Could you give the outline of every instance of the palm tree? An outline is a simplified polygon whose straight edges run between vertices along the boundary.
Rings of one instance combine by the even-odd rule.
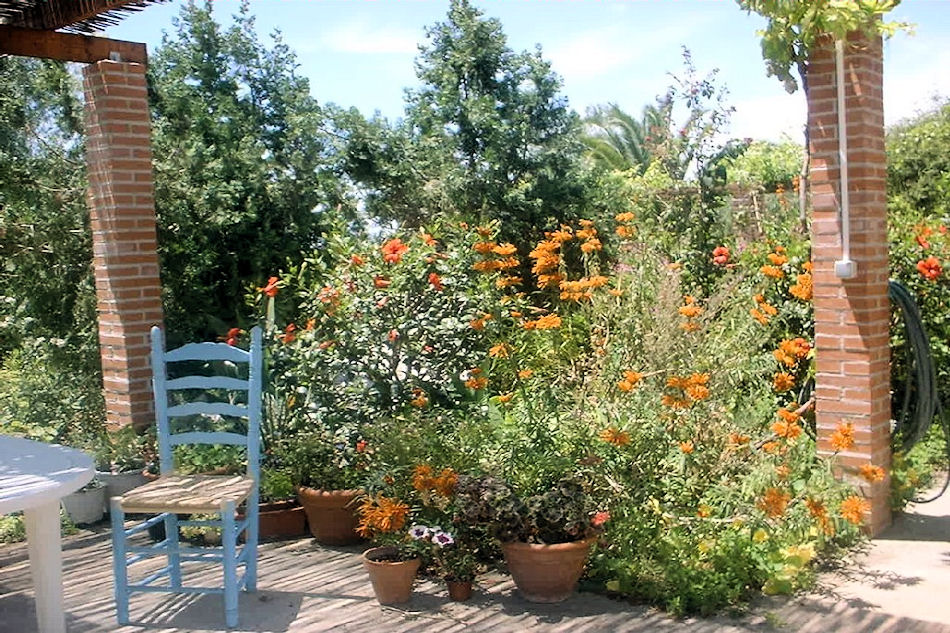
[[[667,114],[662,106],[646,105],[639,120],[623,110],[615,103],[592,107],[584,120],[585,130],[584,141],[588,148],[589,155],[597,165],[610,170],[635,170],[641,174],[650,163],[653,157],[650,148],[655,147],[660,136],[667,134],[668,127]]]

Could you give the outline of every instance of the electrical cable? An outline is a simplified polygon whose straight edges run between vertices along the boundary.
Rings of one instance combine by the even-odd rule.
[[[900,308],[903,318],[906,336],[906,378],[903,384],[900,414],[895,417],[895,424],[892,430],[892,444],[899,450],[905,453],[922,439],[937,416],[943,428],[945,441],[947,462],[947,473],[943,486],[937,494],[927,499],[913,499],[917,503],[926,503],[935,500],[944,494],[950,485],[950,422],[944,412],[937,386],[936,373],[929,340],[919,309],[910,291],[898,281],[890,280],[888,286],[888,294],[893,304]]]

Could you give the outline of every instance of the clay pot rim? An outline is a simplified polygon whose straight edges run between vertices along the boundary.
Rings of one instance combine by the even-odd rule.
[[[298,493],[303,492],[307,494],[318,496],[358,496],[364,494],[362,490],[358,489],[332,489],[314,488],[307,486],[298,486],[294,488]]]
[[[541,550],[548,551],[569,550],[592,546],[598,539],[592,536],[579,540],[553,544],[539,543],[532,543],[521,541],[513,541],[500,543],[503,548],[509,548],[521,550]]]
[[[366,550],[361,554],[363,561],[376,565],[398,565],[415,561],[422,561],[418,557],[406,560],[394,561],[387,561],[370,558],[370,554],[375,552],[384,555],[384,553],[391,554],[398,552],[398,548],[391,546],[378,546]]]

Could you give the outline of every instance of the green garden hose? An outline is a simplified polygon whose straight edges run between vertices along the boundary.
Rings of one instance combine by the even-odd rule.
[[[905,453],[921,440],[929,429],[936,415],[943,426],[946,445],[948,474],[938,494],[926,499],[913,499],[918,503],[930,502],[942,496],[950,484],[950,426],[944,413],[937,386],[936,372],[928,336],[917,305],[908,289],[898,281],[892,280],[888,284],[889,296],[893,304],[900,308],[905,326],[906,342],[906,374],[901,385],[894,383],[894,391],[903,386],[903,391],[900,395],[900,412],[895,417],[895,424],[892,430],[892,443],[895,449]]]

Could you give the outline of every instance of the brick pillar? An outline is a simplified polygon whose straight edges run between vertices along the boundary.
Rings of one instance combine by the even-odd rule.
[[[149,361],[149,328],[162,323],[161,292],[157,254],[150,131],[144,64],[102,61],[87,66],[83,70],[87,137],[88,201],[93,239],[94,266],[107,426],[119,426],[131,423],[139,428],[150,423],[153,417]]]
[[[808,121],[811,161],[812,253],[814,264],[814,302],[817,370],[816,407],[819,453],[833,455],[829,438],[841,422],[854,424],[855,445],[835,457],[839,476],[855,484],[871,504],[870,515],[865,517],[867,530],[875,535],[891,522],[888,503],[889,475],[883,482],[869,484],[857,476],[857,469],[869,462],[890,471],[890,411],[888,257],[886,226],[885,166],[882,74],[883,66],[881,40],[853,34],[845,45],[845,83],[850,211],[851,259],[857,262],[857,276],[842,280],[835,275],[834,262],[841,259],[841,238],[838,122],[834,42],[827,39],[810,54],[808,72]]]

